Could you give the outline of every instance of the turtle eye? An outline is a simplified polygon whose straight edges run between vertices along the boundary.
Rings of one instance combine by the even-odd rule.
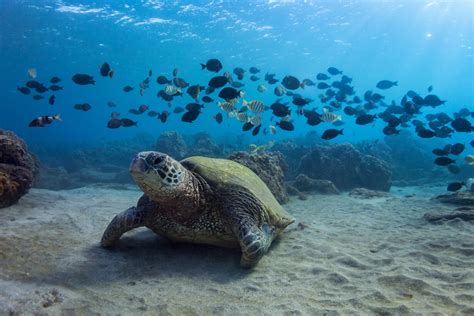
[[[157,165],[163,162],[164,160],[164,156],[158,155],[160,156],[158,156],[153,160],[153,164],[156,165]]]

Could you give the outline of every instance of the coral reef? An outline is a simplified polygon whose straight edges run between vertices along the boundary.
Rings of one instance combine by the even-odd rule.
[[[283,141],[279,141],[274,144],[271,151],[277,151],[282,153],[289,167],[285,175],[285,180],[293,180],[299,174],[297,168],[300,162],[302,156],[306,154],[309,149],[291,140],[287,140]]]
[[[174,131],[167,131],[160,134],[156,142],[156,147],[155,145],[156,150],[167,154],[173,157],[178,160],[180,160],[187,156],[187,152],[188,150],[185,142],[181,135]]]
[[[13,132],[2,130],[0,128],[0,208],[7,207],[16,203],[31,187],[37,171],[37,164],[34,158],[29,152],[25,143],[17,136]]]
[[[301,158],[300,164],[298,170],[298,174],[305,174],[311,178],[316,179],[323,179],[332,181],[339,190],[349,190],[358,187],[363,187],[374,190],[389,191],[391,184],[391,171],[389,165],[382,160],[372,156],[362,154],[350,144],[346,143],[342,144],[317,146],[311,150]]]
[[[317,179],[313,179],[304,174],[301,174],[296,177],[294,181],[289,184],[295,188],[300,192],[309,193],[332,194],[338,194],[340,193],[332,181],[328,180]]]
[[[288,202],[289,198],[284,182],[284,174],[287,169],[287,166],[283,155],[278,152],[251,153],[239,151],[230,155],[228,158],[246,166],[257,174],[266,184],[277,200],[282,204]]]
[[[204,132],[196,134],[192,136],[191,144],[188,150],[187,156],[196,156],[217,157],[223,157],[223,146],[219,145],[212,139],[210,135]]]

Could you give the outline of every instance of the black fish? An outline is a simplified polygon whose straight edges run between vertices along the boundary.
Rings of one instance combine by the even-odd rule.
[[[40,100],[45,98],[41,95],[36,94],[36,95],[33,96],[34,101],[35,100]]]
[[[250,75],[250,80],[254,82],[260,80],[260,78],[254,75],[252,75],[251,77]]]
[[[433,87],[431,84],[427,89],[428,92],[432,92],[433,88]]]
[[[271,108],[274,115],[278,117],[284,117],[290,114],[291,112],[289,109],[289,107],[283,104],[276,102],[269,107]]]
[[[242,127],[242,131],[248,131],[254,127],[254,126],[251,122],[247,122],[243,124]]]
[[[225,76],[217,76],[210,79],[208,85],[209,86],[216,89],[223,87],[229,82],[229,79]]]
[[[161,85],[164,84],[171,84],[172,81],[167,79],[165,76],[161,75],[159,77],[158,75],[156,82],[157,80],[157,83]]]
[[[431,130],[422,128],[424,129],[420,129],[417,133],[418,136],[422,138],[431,138],[435,136],[436,136],[435,132]]]
[[[72,77],[72,81],[77,84],[80,85],[86,85],[90,84],[94,85],[95,83],[95,81],[92,76],[91,76],[87,74],[76,74]]]
[[[424,98],[420,97],[422,96],[416,95],[412,98],[412,101],[417,105],[425,105],[425,103]]]
[[[17,87],[17,90],[20,92],[25,95],[29,95],[30,93],[30,89],[26,87]]]
[[[199,115],[202,112],[198,110],[196,111],[189,111],[183,114],[182,118],[181,116],[181,121],[191,123],[196,120]]]
[[[110,65],[106,62],[104,62],[100,68],[100,72],[101,76],[106,77],[108,76],[111,70]]]
[[[456,143],[451,146],[451,154],[455,155],[459,155],[460,154],[464,151],[465,147],[466,146],[460,143]]]
[[[122,125],[122,120],[120,119],[115,118],[111,118],[108,122],[107,124],[107,128],[111,129],[115,129],[121,127]]]
[[[433,107],[439,106],[445,103],[446,101],[440,99],[438,96],[430,94],[430,95],[425,96],[425,97],[423,100],[425,105],[429,105]]]
[[[447,157],[439,157],[435,159],[434,163],[437,165],[442,166],[446,166],[450,164],[455,163],[455,160],[451,159]]]
[[[151,110],[153,111],[150,111],[146,114],[151,117],[155,117],[159,115],[159,113],[155,111]]]
[[[213,100],[212,98],[208,96],[204,96],[200,99],[205,103],[210,103],[214,102],[214,98]]]
[[[223,67],[221,63],[218,59],[210,59],[205,63],[207,64],[201,64],[202,70],[206,69],[206,68],[210,71],[215,72],[219,72]]]
[[[84,104],[76,104],[74,105],[74,109],[78,110],[82,110],[82,111],[86,112],[90,110],[92,108],[90,104],[86,103],[82,103]]]
[[[206,90],[204,89],[206,88],[199,85],[195,85],[188,87],[187,92],[191,97],[192,98],[196,100],[198,98],[199,94],[202,90]]]
[[[179,107],[175,107],[173,111],[173,113],[177,114],[183,112],[184,110],[183,108],[178,106]]]
[[[374,121],[374,120],[377,116],[376,115],[364,114],[359,116],[358,116],[356,120],[356,124],[359,125],[365,125],[370,123]]]
[[[471,124],[467,119],[463,118],[457,118],[451,122],[451,126],[458,132],[469,132],[473,131],[472,125]]]
[[[129,87],[128,85],[124,87],[123,90],[123,91],[128,93],[129,92],[133,90],[134,88],[130,86]]]
[[[169,112],[165,111],[164,111],[158,115],[158,119],[163,123],[165,123],[166,122],[168,117],[169,117]]]
[[[35,88],[35,90],[39,93],[43,93],[47,91],[48,91],[48,87],[47,89],[44,85],[41,84],[41,85]]]
[[[63,87],[62,87],[58,85],[53,84],[53,86],[52,84],[49,88],[49,90],[56,91],[63,90]]]
[[[135,115],[139,115],[143,113],[136,109],[129,109],[129,110],[128,112]]]
[[[400,130],[398,130],[393,126],[389,125],[385,127],[384,126],[383,133],[386,135],[392,135],[399,134],[400,132]]]
[[[254,67],[250,67],[249,70],[250,73],[255,74],[260,72],[260,70],[258,68]]]
[[[231,83],[231,86],[235,88],[242,88],[245,84],[242,83],[238,81],[235,81]]]
[[[318,73],[316,77],[317,80],[327,80],[331,78],[326,74],[322,73]]]
[[[304,114],[304,115],[307,119],[307,124],[311,126],[315,126],[321,123],[322,122],[321,117],[318,113],[313,110],[314,111],[306,111]]]
[[[240,67],[235,67],[237,68],[234,68],[233,72],[236,76],[237,75],[238,80],[242,80],[244,77],[245,71],[244,69]]]
[[[398,85],[398,82],[396,81],[382,80],[377,83],[376,87],[379,89],[385,90]]]
[[[276,125],[280,127],[282,129],[288,131],[292,131],[294,130],[294,126],[292,122],[282,120],[282,121],[276,123]]]
[[[327,70],[329,74],[333,75],[337,75],[342,74],[342,71],[341,71],[334,67],[329,67]]]
[[[473,139],[470,143],[471,147],[473,147],[474,149],[474,141]]]
[[[185,109],[188,111],[198,111],[205,106],[202,105],[197,103],[190,103],[186,105]]]
[[[316,85],[312,80],[308,79],[303,79],[301,83],[301,88],[303,88],[307,86],[314,86]]]
[[[254,136],[258,135],[259,132],[261,128],[261,124],[257,126],[253,129],[252,134]]]
[[[461,168],[454,164],[451,164],[447,166],[448,171],[453,174],[459,174],[461,172]]]
[[[48,102],[51,106],[52,105],[55,103],[55,95],[51,95],[48,100]]]
[[[123,118],[122,120],[121,118],[121,125],[124,127],[138,126],[137,125],[138,122],[132,120],[127,118]]]
[[[223,120],[223,115],[220,113],[216,113],[218,114],[214,115],[214,117],[213,117],[218,124],[221,124]]]
[[[376,103],[380,101],[385,98],[384,96],[377,93],[373,93],[375,94],[372,94],[371,101],[376,102]]]
[[[181,88],[185,88],[189,86],[189,82],[188,84],[184,79],[175,77],[174,79],[173,77],[173,84],[177,87]]]
[[[349,77],[345,75],[344,74],[341,78],[341,82],[344,84],[348,84],[352,82],[352,78]]]
[[[460,190],[465,184],[464,182],[452,182],[454,183],[450,183],[447,188],[448,191],[453,192]]]
[[[33,80],[29,80],[31,81],[26,82],[26,84],[25,84],[28,88],[35,89],[42,85],[42,84],[37,81]]]
[[[296,77],[289,75],[288,75],[283,78],[281,83],[286,89],[293,90],[299,89],[301,84],[300,82]]]
[[[61,79],[59,77],[55,76],[50,79],[50,83],[55,84],[61,81]]]
[[[329,129],[325,131],[324,132],[321,137],[321,138],[326,140],[330,140],[338,136],[339,135],[343,135],[343,129],[339,130],[333,129]]]
[[[437,148],[436,148],[432,150],[432,153],[438,156],[445,156],[449,154],[449,150],[447,153],[445,150]]]
[[[323,82],[319,82],[317,86],[318,89],[326,89],[330,87],[327,83]]]
[[[352,116],[356,113],[356,109],[350,106],[346,106],[343,110],[346,115]]]
[[[231,87],[226,87],[221,90],[218,95],[221,98],[226,100],[227,101],[240,97],[240,93],[242,92]]]
[[[307,100],[300,97],[298,97],[293,99],[292,103],[298,106],[303,106],[309,103]]]

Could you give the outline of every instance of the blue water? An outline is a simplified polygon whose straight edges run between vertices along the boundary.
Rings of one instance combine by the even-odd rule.
[[[156,135],[166,130],[177,130],[183,133],[207,132],[224,142],[242,134],[241,123],[226,118],[220,126],[211,118],[220,111],[215,104],[207,104],[199,118],[192,124],[181,122],[180,115],[172,115],[165,124],[145,115],[135,117],[126,111],[145,103],[154,111],[170,110],[165,102],[157,97],[156,75],[163,74],[170,78],[173,68],[179,68],[180,76],[192,84],[206,85],[214,73],[201,70],[200,64],[211,58],[219,58],[228,72],[239,66],[247,69],[253,65],[262,70],[258,75],[262,78],[266,71],[276,73],[276,78],[281,79],[287,74],[316,81],[316,74],[334,65],[354,80],[352,84],[360,97],[368,88],[377,91],[375,84],[381,79],[398,80],[398,86],[381,92],[386,102],[399,101],[408,90],[414,90],[423,95],[427,94],[427,87],[433,85],[433,92],[447,103],[435,109],[422,108],[423,114],[442,111],[451,114],[464,106],[474,110],[473,25],[473,1],[199,1],[8,1],[1,1],[0,36],[1,43],[0,60],[0,127],[15,131],[29,143],[80,142],[92,143],[130,137],[143,131]],[[47,103],[48,91],[44,100],[38,101],[15,90],[29,80],[27,69],[37,68],[39,81],[46,82],[53,76],[60,76],[64,90],[56,93],[56,103],[52,106]],[[353,124],[354,118],[343,115],[345,133],[330,142],[340,142],[382,138],[383,121],[361,127]],[[303,135],[312,130],[321,133],[331,126],[325,123],[312,128],[305,123],[305,118],[294,115],[295,132],[280,131],[275,135],[261,133],[253,139],[249,132],[245,137],[250,141],[263,141]],[[137,127],[113,130],[105,128],[112,110],[138,121]],[[258,83],[250,82],[246,73],[246,100],[258,99],[269,105],[276,100],[272,85],[264,95],[256,91]],[[29,128],[28,123],[37,116],[59,114],[64,120],[43,128]],[[89,73],[98,81],[94,86],[78,86],[70,80],[74,73]],[[322,106],[317,97],[322,91],[311,87],[296,92],[316,100],[309,108]],[[106,60],[116,72],[113,79],[99,77],[99,67]],[[153,70],[150,87],[142,98],[138,92],[138,85],[147,75],[149,69]],[[92,111],[82,112],[73,109],[73,104],[85,102],[92,104]],[[193,100],[186,95],[174,99],[173,106],[183,106]],[[473,135],[456,133],[449,141],[468,141]],[[121,90],[127,84],[136,88],[129,94]],[[114,101],[119,108],[111,109],[105,105],[107,101]],[[265,113],[264,126],[269,125],[270,113]],[[218,101],[217,92],[212,97]]]

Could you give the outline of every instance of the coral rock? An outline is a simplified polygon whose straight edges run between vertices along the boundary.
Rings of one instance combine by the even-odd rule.
[[[299,191],[308,192],[318,193],[323,194],[338,194],[340,193],[332,181],[326,180],[317,179],[313,179],[303,174],[299,174],[296,178],[293,184]]]
[[[155,148],[158,151],[165,153],[169,155],[175,159],[180,160],[187,156],[187,147],[185,142],[181,135],[174,131],[168,131],[161,133],[157,140]]]

